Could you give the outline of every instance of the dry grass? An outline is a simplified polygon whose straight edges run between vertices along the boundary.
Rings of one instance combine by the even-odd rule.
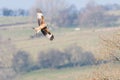
[[[92,76],[94,77],[90,80],[120,80],[120,67],[119,69],[120,66],[116,67],[118,68],[114,67],[113,68],[110,64],[107,64],[99,66],[99,68],[94,71]],[[113,63],[113,65],[114,65],[114,64]]]
[[[77,77],[79,78],[75,80],[120,80],[120,65],[110,64],[102,64],[104,65],[100,65],[96,67],[91,71],[90,72],[88,71],[89,72],[85,74],[85,75]]]

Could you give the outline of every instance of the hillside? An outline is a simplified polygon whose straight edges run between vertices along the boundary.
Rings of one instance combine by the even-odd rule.
[[[80,48],[82,48],[84,52],[88,51],[90,52],[95,56],[96,60],[102,60],[105,55],[101,53],[103,46],[102,41],[101,39],[105,38],[110,37],[115,33],[120,34],[120,27],[112,27],[108,28],[104,27],[94,28],[81,28],[78,30],[72,27],[73,28],[62,28],[50,29],[51,31],[55,36],[55,40],[51,41],[48,40],[45,36],[41,35],[41,32],[39,37],[36,37],[34,32],[32,28],[33,27],[37,26],[37,23],[31,24],[33,23],[29,23],[25,24],[17,25],[12,25],[8,26],[0,27],[0,36],[1,40],[0,41],[2,45],[0,45],[0,50],[5,54],[0,54],[0,62],[3,62],[4,64],[1,63],[0,65],[0,69],[4,71],[0,74],[4,74],[9,73],[11,72],[6,73],[8,72],[4,73],[5,72],[4,69],[6,70],[6,68],[11,71],[13,58],[15,54],[18,54],[16,52],[20,51],[24,51],[27,52],[30,57],[30,68],[32,65],[33,69],[37,63],[39,55],[42,52],[47,52],[52,49],[57,50],[61,50],[59,51],[64,52],[66,48],[67,49],[72,46],[76,46],[76,45]],[[108,63],[106,64],[85,66],[81,66],[72,68],[52,69],[54,68],[46,69],[41,69],[33,70],[35,69],[26,72],[20,75],[14,75],[18,77],[17,78],[16,80],[41,80],[39,79],[48,80],[73,80],[103,80],[107,79],[108,80],[110,79],[115,80],[120,79],[119,75],[120,73],[119,67],[120,67],[119,63]],[[21,60],[20,61],[24,58],[19,56],[17,56],[16,59],[18,58]],[[13,24],[17,22],[18,21],[19,23],[19,17]],[[17,68],[20,68],[22,66],[17,65]],[[23,66],[23,70],[25,68],[26,70],[26,66],[27,65]],[[11,74],[15,74],[14,70]],[[26,18],[25,21],[27,21]],[[26,57],[24,57],[25,58],[26,61]]]
[[[32,31],[32,26],[34,26],[37,24],[30,25],[32,24],[22,24],[24,25],[12,26],[10,27],[0,28],[0,32],[1,36],[3,36],[11,40],[11,41],[15,46],[18,50],[24,50],[30,53],[31,53],[31,55],[35,57],[36,55],[37,57],[37,53],[39,53],[41,51],[52,49],[57,49],[62,50],[68,47],[73,45],[77,45],[81,47],[82,48],[84,49],[82,50],[93,52],[91,53],[95,53],[95,55],[101,54],[99,52],[100,45],[99,47],[100,43],[101,45],[100,41],[101,41],[100,37],[106,35],[104,36],[108,36],[108,37],[113,33],[119,30],[120,29],[119,27],[113,28],[109,28],[93,29],[95,28],[88,29],[84,29],[84,28],[80,30],[77,31],[73,28],[60,28],[53,30],[51,30],[52,32],[55,36],[55,40],[51,42],[47,38],[42,35],[40,36],[42,37],[39,37],[31,38],[31,36],[35,35],[33,29]]]

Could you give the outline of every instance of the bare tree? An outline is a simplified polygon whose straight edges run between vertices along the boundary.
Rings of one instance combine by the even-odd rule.
[[[93,2],[88,2],[88,3],[84,9],[82,9],[82,10],[79,14],[78,22],[81,26],[90,27],[106,26],[111,27],[109,26],[117,25],[116,22],[117,20],[118,22],[118,16],[114,15],[112,15],[106,14],[107,10],[106,10],[105,6],[100,5],[96,4],[93,0]]]
[[[55,25],[54,21],[56,21],[56,19],[58,16],[60,11],[61,11],[68,7],[67,3],[66,5],[66,0],[36,0],[36,2],[35,6],[31,8],[31,14],[35,16],[36,10],[35,12],[36,8],[40,8],[43,12],[45,16],[45,19],[49,22],[48,25],[50,22],[51,25]]]
[[[95,2],[89,2],[83,10],[82,12],[81,10],[78,20],[79,18],[78,22],[79,20],[80,25],[87,26],[95,26],[99,24],[100,22],[101,24],[104,18],[104,14],[103,16],[104,11],[102,7],[103,6],[96,5]]]

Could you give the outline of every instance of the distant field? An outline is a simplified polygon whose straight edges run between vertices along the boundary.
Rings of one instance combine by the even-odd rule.
[[[112,15],[117,17],[120,16],[120,10],[111,10],[113,11],[108,11],[104,14],[108,15]],[[119,19],[114,23],[117,24],[119,27],[120,23],[120,19]]]
[[[114,11],[110,11],[106,12],[106,14],[118,16],[120,16],[120,10],[112,10]]]
[[[19,16],[21,17],[0,17],[0,25],[8,24],[12,24],[19,23],[28,22],[32,21],[31,17],[25,17]]]

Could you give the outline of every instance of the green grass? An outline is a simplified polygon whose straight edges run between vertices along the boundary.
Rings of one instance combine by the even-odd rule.
[[[20,79],[18,76],[18,80],[92,80],[96,79],[100,80],[104,80],[104,78],[113,79],[111,80],[116,80],[120,78],[119,75],[120,71],[119,70],[120,65],[118,64],[104,64],[106,65],[91,66],[80,67],[72,68],[58,69],[59,70],[55,69],[47,69],[34,71],[26,73],[23,75],[21,75]]]
[[[32,31],[32,26],[36,26],[38,24],[24,24],[26,25],[11,26],[13,27],[0,28],[0,35],[7,38],[11,39],[12,43],[15,45],[18,50],[24,50],[30,53],[33,58],[36,59],[36,56],[37,58],[39,52],[42,51],[48,51],[50,49],[56,49],[63,50],[68,47],[73,45],[77,45],[84,49],[85,51],[89,51],[95,53],[95,56],[99,54],[99,48],[100,46],[98,45],[102,44],[100,42],[101,39],[99,38],[104,35],[111,36],[109,35],[113,33],[117,30],[114,30],[106,31],[106,29],[88,29],[86,30],[82,29],[79,31],[75,31],[74,28],[60,28],[55,30],[51,30],[51,31],[55,36],[55,40],[51,41],[49,41],[46,37],[42,36],[43,37],[31,39],[30,36],[35,34],[33,30]]]
[[[88,67],[85,67],[81,68],[72,68],[57,70],[53,69],[41,70],[30,72],[22,76],[22,79],[19,80],[73,80],[77,79],[77,77],[81,74],[85,75],[86,72],[87,74],[88,70],[89,72]]]

